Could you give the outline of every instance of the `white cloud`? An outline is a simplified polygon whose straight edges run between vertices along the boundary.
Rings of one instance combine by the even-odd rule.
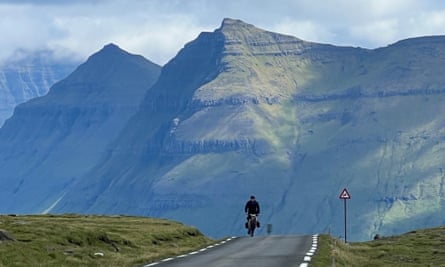
[[[445,29],[445,9],[440,10],[429,12],[421,12],[418,16],[410,18],[411,19],[407,22],[407,26],[404,32],[405,35],[409,34],[418,35],[433,35],[440,34],[444,33]]]
[[[27,0],[11,1],[0,0],[0,30],[2,37],[0,44],[0,61],[20,48],[31,50],[48,48],[57,50],[59,54],[75,53],[84,59],[108,43],[115,43],[129,52],[140,54],[159,64],[163,64],[176,55],[185,44],[195,38],[203,31],[212,31],[220,26],[221,21],[226,17],[241,19],[264,29],[289,34],[308,41],[373,48],[387,45],[404,38],[424,35],[443,34],[445,27],[445,2],[430,0],[421,1],[409,0],[326,0],[322,1],[306,0],[285,0],[281,1],[233,0],[220,1],[206,0],[101,0],[91,1]]]
[[[333,39],[336,34],[329,32],[329,28],[323,26],[314,21],[308,21],[310,20],[302,21],[294,21],[288,17],[277,23],[271,28],[269,30],[280,33],[285,34],[292,35],[306,41],[318,42],[322,42],[325,40]]]
[[[84,58],[98,50],[108,43],[115,43],[132,53],[142,54],[157,63],[162,64],[168,60],[187,42],[191,41],[205,28],[197,24],[192,15],[177,13],[158,13],[159,10],[171,8],[164,3],[157,6],[143,4],[142,1],[135,1],[136,5],[131,6],[127,2],[119,1],[109,1],[106,6],[95,4],[85,4],[67,7],[63,5],[0,5],[0,14],[2,18],[0,29],[4,34],[0,46],[0,59],[4,59],[16,49],[20,48],[28,50],[41,49],[55,49],[59,54],[70,53],[74,51]]]
[[[396,19],[382,19],[380,20],[371,21],[364,24],[359,24],[354,26],[350,28],[350,33],[352,37],[353,35],[358,42],[362,42],[357,44],[359,46],[363,46],[365,41],[371,47],[381,46],[385,44],[389,44],[395,41],[397,37],[399,26],[399,21]]]

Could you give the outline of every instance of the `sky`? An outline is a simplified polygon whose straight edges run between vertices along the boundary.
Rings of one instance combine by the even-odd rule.
[[[445,34],[445,1],[439,0],[29,0],[0,0],[0,63],[16,55],[18,51],[52,50],[58,57],[84,60],[107,44],[112,43],[133,54],[139,54],[161,66],[173,58],[185,44],[193,40],[203,31],[211,32],[220,27],[223,18],[239,19],[262,29],[290,35],[308,41],[344,46],[351,46],[372,49],[389,45],[403,39],[422,36]]]

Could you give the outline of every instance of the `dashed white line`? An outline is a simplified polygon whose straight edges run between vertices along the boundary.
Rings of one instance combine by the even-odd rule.
[[[173,258],[168,258],[155,262],[142,266],[145,267],[149,267],[154,266],[162,262],[165,262],[173,260],[177,258],[182,258],[186,257],[190,255],[194,255],[207,250],[223,244],[236,238],[237,237],[231,237],[216,244],[207,246],[206,248],[203,248],[197,251],[190,252],[190,253],[177,256]]]
[[[316,234],[312,236],[312,246],[310,250],[306,253],[303,259],[304,262],[300,264],[300,266],[298,267],[305,267],[309,266],[309,263],[312,259],[312,257],[315,253],[317,249],[318,243],[318,234]]]
[[[144,267],[148,267],[157,265],[159,262],[156,262],[142,266]]]

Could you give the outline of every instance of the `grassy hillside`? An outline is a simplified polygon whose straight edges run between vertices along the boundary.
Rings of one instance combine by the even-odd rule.
[[[408,232],[399,236],[386,237],[376,240],[365,242],[346,244],[327,235],[321,236],[320,245],[319,250],[311,266],[315,267],[338,266],[365,266],[369,267],[394,266],[412,267],[417,266],[445,266],[445,227],[434,228]]]
[[[0,267],[21,266],[140,266],[170,256],[184,253],[206,245],[213,242],[201,234],[197,229],[183,225],[179,223],[166,220],[138,217],[118,216],[114,217],[70,215],[32,215],[28,216],[0,216],[0,238],[2,229],[11,235],[16,241],[0,241]],[[103,256],[95,255],[95,253],[103,253]]]
[[[142,217],[115,216],[117,217],[69,215],[31,215],[27,216],[0,216],[0,267],[24,266],[140,266],[164,258],[185,253],[207,245],[214,242],[201,234],[197,229],[172,221]],[[405,267],[416,266],[445,266],[445,226],[436,228],[414,231],[398,236],[384,237],[378,240],[346,244],[328,235],[321,235],[317,254],[312,263],[312,267],[341,266],[401,266]],[[15,241],[1,241],[2,234],[6,231]],[[95,255],[95,253],[103,253],[103,256]]]

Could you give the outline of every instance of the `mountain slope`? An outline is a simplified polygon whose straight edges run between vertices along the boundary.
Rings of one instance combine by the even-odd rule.
[[[409,39],[375,50],[311,43],[289,36],[262,30],[238,20],[225,19],[220,28],[210,33],[201,33],[196,40],[189,43],[163,68],[158,80],[147,92],[138,111],[107,146],[107,153],[103,153],[76,177],[76,181],[52,196],[53,201],[58,200],[50,212],[67,212],[150,215],[175,219],[197,227],[212,237],[244,234],[244,203],[251,194],[257,195],[262,208],[261,223],[273,225],[273,233],[331,232],[335,236],[343,235],[343,203],[337,197],[345,186],[353,197],[348,202],[348,240],[370,239],[377,233],[387,235],[443,223],[443,184],[442,163],[445,158],[442,147],[444,124],[442,116],[445,81],[441,72],[445,64],[445,37],[437,36]]]
[[[33,98],[45,95],[54,83],[64,78],[75,69],[77,63],[71,62],[62,62],[62,60],[54,60],[51,52],[47,51],[41,51],[33,54],[23,53],[13,60],[6,61],[0,68],[0,127],[3,125],[4,121],[12,115],[15,106]]]
[[[262,204],[263,214],[260,220],[274,225],[274,231],[280,233],[319,232],[330,231],[342,235],[342,204],[337,195],[347,186],[352,196],[349,214],[354,220],[349,222],[352,239],[369,239],[377,232],[388,233],[404,231],[409,228],[442,222],[437,212],[442,210],[442,176],[440,171],[442,121],[440,117],[442,95],[445,81],[439,71],[444,64],[444,37],[430,37],[403,41],[388,47],[374,50],[317,44],[262,30],[237,20],[226,19],[214,33],[203,33],[194,41],[186,45],[174,59],[166,65],[160,78],[146,97],[141,110],[130,122],[115,143],[113,153],[86,175],[75,191],[69,194],[56,206],[55,211],[68,211],[118,213],[125,212],[170,217],[198,226],[212,236],[242,234],[244,200],[251,194],[256,194]],[[81,199],[75,192],[84,192]]]
[[[253,53],[267,56],[287,52],[283,47],[290,46],[299,54],[304,42],[291,37],[267,33],[237,21],[225,20],[221,29],[212,34],[204,33],[194,42],[186,46],[178,56],[166,66],[157,84],[152,88],[143,105],[143,109],[133,121],[116,144],[114,156],[86,177],[80,188],[62,200],[56,210],[75,210],[91,212],[119,212],[123,210],[161,215],[164,208],[187,214],[195,218],[205,218],[207,211],[202,212],[196,208],[205,206],[212,207],[219,205],[219,198],[205,195],[212,194],[218,187],[241,188],[243,192],[220,192],[234,201],[232,209],[215,208],[221,210],[220,217],[214,217],[219,221],[229,217],[231,221],[240,220],[243,200],[252,190],[259,191],[265,185],[257,183],[257,178],[267,182],[267,175],[278,170],[281,176],[276,186],[271,186],[275,192],[270,201],[281,201],[283,187],[293,182],[289,177],[291,164],[288,158],[284,142],[295,140],[297,134],[291,118],[281,117],[294,111],[290,101],[295,84],[286,77],[282,80],[272,80],[260,90],[250,84],[262,84],[259,78],[268,75],[268,70],[256,70],[258,63]],[[276,38],[282,38],[281,43],[270,48],[270,53],[263,45],[253,46],[244,56],[240,50],[245,48],[245,42],[240,45],[228,35],[236,33],[238,27],[244,27],[246,32],[232,38],[266,38],[272,45]],[[92,198],[81,200],[77,203],[76,191],[85,192]],[[130,191],[132,200],[111,198],[119,194],[125,198]],[[102,177],[103,180],[92,182],[89,177]],[[240,187],[237,181],[240,177],[244,186]],[[278,73],[283,71],[272,67],[272,71]],[[280,92],[283,83],[287,92]],[[283,135],[286,140],[281,141],[278,135]],[[120,147],[131,148],[123,152]],[[64,204],[74,199],[74,204]],[[184,75],[183,70],[193,71]],[[178,77],[173,84],[171,77]],[[133,136],[142,132],[145,136]],[[300,73],[287,75],[304,76]],[[180,192],[175,191],[179,183]],[[255,37],[258,33],[266,36]],[[238,61],[241,56],[248,57]],[[109,188],[110,183],[117,186]],[[282,120],[273,122],[277,117]],[[257,43],[254,39],[248,43]],[[275,91],[269,90],[268,85]],[[287,132],[280,131],[281,127]]]
[[[0,129],[0,165],[2,170],[1,177],[2,184],[0,198],[2,203],[0,212],[11,211],[20,213],[43,212],[62,196],[70,186],[104,154],[106,146],[114,139],[130,117],[135,114],[145,93],[156,80],[160,72],[160,67],[139,56],[129,54],[111,43],[92,56],[65,79],[55,84],[47,95],[32,100],[18,106],[13,117]]]

